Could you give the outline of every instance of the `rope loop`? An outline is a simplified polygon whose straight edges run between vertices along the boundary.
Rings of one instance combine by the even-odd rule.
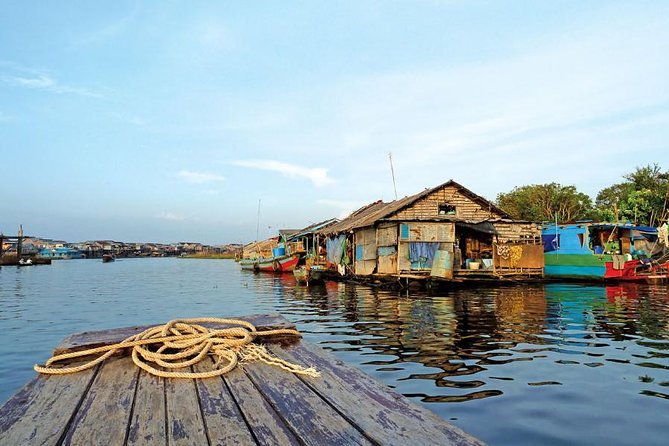
[[[254,325],[244,320],[202,317],[198,318],[172,320],[163,325],[155,326],[115,344],[53,356],[43,365],[34,365],[35,372],[46,374],[66,374],[79,372],[93,367],[108,358],[121,349],[132,348],[131,356],[135,365],[153,375],[168,378],[208,378],[222,375],[232,370],[241,362],[260,361],[293,373],[314,377],[321,376],[313,367],[306,368],[275,357],[268,352],[264,346],[252,343],[258,337],[277,335],[287,335],[301,337],[300,331],[292,329],[278,329],[258,331]],[[209,356],[214,357],[214,369],[202,372],[182,371],[202,361]],[[57,367],[53,365],[58,362],[97,354],[101,355],[81,365],[68,367]],[[229,325],[232,327],[220,329],[210,329],[202,325],[204,323],[212,323]]]

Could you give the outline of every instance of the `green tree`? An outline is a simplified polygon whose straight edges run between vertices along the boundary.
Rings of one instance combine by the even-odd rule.
[[[669,196],[669,172],[663,172],[658,164],[651,164],[643,167],[637,167],[634,171],[623,176],[626,181],[602,189],[598,194],[595,201],[597,219],[609,221],[630,221],[637,224],[655,225],[667,219],[667,200]]]
[[[561,222],[567,222],[592,218],[592,199],[586,194],[578,191],[575,186],[564,186],[557,183],[548,183],[516,187],[511,192],[498,194],[496,204],[516,219],[535,221],[553,221],[557,218]]]

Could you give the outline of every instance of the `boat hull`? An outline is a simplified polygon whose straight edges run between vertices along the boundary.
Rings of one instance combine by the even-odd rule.
[[[293,273],[298,283],[306,284],[323,282],[324,270],[315,268],[312,268],[308,270],[304,267],[299,267],[294,270]]]
[[[608,281],[624,281],[635,282],[665,280],[669,280],[669,263],[666,259],[656,260],[633,258],[630,253],[634,251],[633,240],[643,238],[638,236],[641,230],[652,235],[652,228],[638,229],[634,226],[623,226],[604,224],[569,224],[558,226],[553,225],[543,229],[542,236],[544,240],[544,276],[550,278]],[[613,249],[617,254],[605,253],[603,246],[613,240],[616,244]],[[621,249],[621,239],[625,239],[626,249]],[[598,237],[596,231],[606,231],[610,231]],[[609,235],[615,229],[618,238]],[[595,237],[591,238],[590,225],[594,231]],[[595,250],[593,245],[598,245]]]
[[[291,255],[287,255],[264,259],[243,259],[239,261],[240,265],[243,270],[250,270],[260,272],[271,272],[275,273],[290,272],[294,271],[300,258],[300,254],[293,254]]]
[[[588,280],[617,281],[642,281],[662,279],[669,279],[669,262],[659,265],[645,265],[640,261],[635,259],[626,261],[616,269],[611,255],[585,254],[567,254],[545,253],[544,257],[545,261],[544,275],[549,278],[568,278]]]

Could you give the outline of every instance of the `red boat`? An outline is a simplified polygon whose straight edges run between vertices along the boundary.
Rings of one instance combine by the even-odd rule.
[[[268,258],[246,259],[239,260],[242,270],[252,270],[258,272],[274,272],[278,273],[285,272],[293,272],[300,258],[301,254],[292,254]]]

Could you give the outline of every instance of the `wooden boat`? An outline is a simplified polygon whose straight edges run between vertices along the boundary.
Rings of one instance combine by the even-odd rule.
[[[238,262],[243,270],[250,270],[258,272],[277,272],[277,273],[294,271],[295,268],[300,260],[301,254],[297,253],[298,254],[291,254],[266,258],[246,259],[242,259]]]
[[[320,265],[314,265],[310,267],[303,265],[296,268],[293,273],[298,283],[309,285],[311,283],[319,283],[323,282],[324,270]]]
[[[104,254],[102,257],[103,264],[104,263],[106,263],[115,261],[115,258],[113,254]]]
[[[592,223],[581,223],[558,225],[552,224],[544,226],[542,233],[545,264],[544,271],[545,277],[611,281],[649,281],[669,279],[669,250],[659,241],[657,228],[624,224]]]

